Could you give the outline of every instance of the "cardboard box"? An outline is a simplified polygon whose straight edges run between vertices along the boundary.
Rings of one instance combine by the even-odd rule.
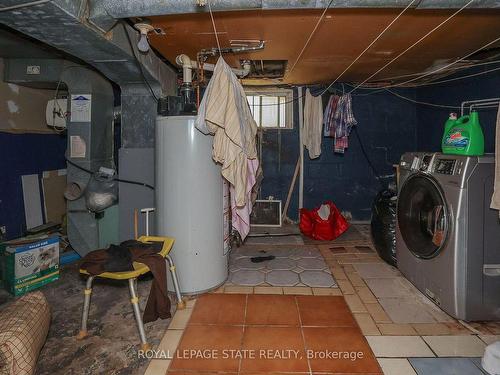
[[[53,236],[48,238],[26,239],[20,239],[7,242],[0,244],[1,276],[4,288],[17,297],[21,295],[54,281],[59,279],[59,236]]]

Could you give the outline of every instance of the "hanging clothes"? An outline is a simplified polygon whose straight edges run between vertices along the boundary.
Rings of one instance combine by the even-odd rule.
[[[80,268],[86,270],[89,274],[94,276],[106,272],[122,272],[134,270],[133,262],[138,262],[147,265],[151,272],[154,278],[143,315],[143,322],[146,323],[157,320],[158,318],[167,319],[171,317],[170,308],[170,302],[166,282],[167,276],[165,259],[159,253],[162,247],[162,243],[145,243],[133,240],[129,240],[116,245],[111,245],[106,249],[95,250],[88,253],[81,261]]]
[[[214,134],[212,158],[222,165],[222,175],[230,184],[231,203],[233,216],[237,219],[233,221],[233,228],[239,232],[243,240],[250,230],[250,215],[253,204],[251,197],[252,189],[258,179],[257,175],[261,172],[257,158],[256,141],[257,125],[251,113],[244,90],[235,74],[223,58],[219,57],[214,70],[213,75],[207,87],[199,108],[196,123],[196,128],[205,134]]]
[[[497,114],[496,126],[495,147],[495,172],[494,187],[494,191],[491,202],[491,208],[498,210],[500,209],[500,104],[499,106]],[[500,211],[499,210],[499,215],[500,215]]]
[[[304,118],[302,138],[303,145],[307,148],[311,159],[314,159],[320,156],[321,152],[323,117],[322,98],[320,94],[316,97],[312,96],[308,88],[305,95],[304,112]]]
[[[335,137],[335,125],[334,118],[337,107],[338,101],[340,97],[337,95],[331,95],[329,99],[328,103],[325,109],[323,117],[324,135],[326,137]]]
[[[339,153],[344,153],[348,146],[348,138],[352,129],[357,123],[354,116],[352,109],[352,98],[350,94],[343,94],[339,99],[336,108],[334,116],[335,139],[334,142],[334,152]]]

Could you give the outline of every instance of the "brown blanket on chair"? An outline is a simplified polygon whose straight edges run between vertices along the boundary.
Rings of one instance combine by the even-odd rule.
[[[133,269],[132,262],[139,262],[148,266],[152,273],[154,278],[144,312],[143,317],[144,323],[157,320],[159,318],[166,319],[171,317],[170,308],[171,308],[166,283],[166,263],[164,258],[157,253],[161,250],[161,244],[147,244],[137,241],[126,241],[117,246],[112,244],[109,248],[92,251],[88,253],[82,260],[80,268],[84,269],[92,275],[98,275],[104,272],[110,272],[129,271]]]

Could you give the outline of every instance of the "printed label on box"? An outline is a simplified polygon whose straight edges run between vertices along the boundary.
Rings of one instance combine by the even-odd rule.
[[[44,240],[40,240],[29,244],[7,244],[2,256],[2,272],[5,285],[8,291],[15,295],[21,295],[31,290],[36,289],[46,284],[59,278],[59,237],[51,237]]]

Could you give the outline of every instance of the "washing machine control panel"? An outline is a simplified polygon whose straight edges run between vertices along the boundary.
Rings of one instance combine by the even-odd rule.
[[[431,154],[427,154],[423,156],[420,165],[419,170],[423,172],[427,172],[431,163],[433,155]]]
[[[455,174],[455,172],[456,160],[448,159],[437,159],[435,163],[434,172],[440,174],[451,175]]]

